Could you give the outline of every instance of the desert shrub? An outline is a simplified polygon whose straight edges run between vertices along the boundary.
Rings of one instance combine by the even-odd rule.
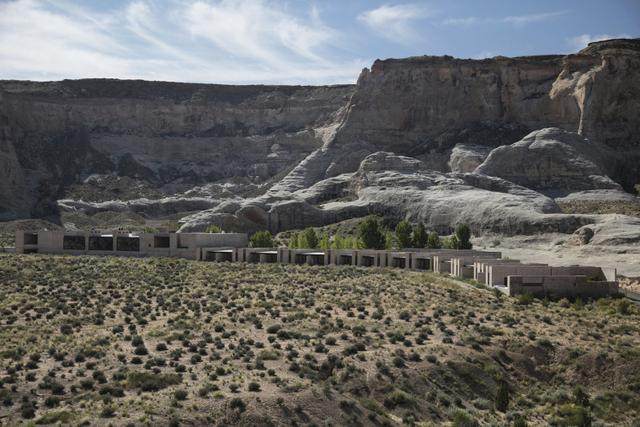
[[[369,216],[358,225],[358,237],[365,248],[370,249],[379,249],[377,250],[385,249],[386,242],[385,235],[383,232],[378,218],[374,216]]]
[[[584,407],[588,407],[589,405],[589,396],[585,390],[582,387],[578,385],[573,389],[574,400],[576,404]]]
[[[43,415],[35,421],[35,425],[58,425],[56,424],[64,425],[68,425],[73,417],[72,413],[65,411],[54,411]]]
[[[127,382],[130,387],[136,388],[142,391],[157,391],[165,388],[169,386],[178,384],[183,380],[178,374],[158,374],[143,372],[132,372],[128,375]]]
[[[383,404],[388,408],[392,409],[398,406],[407,407],[411,407],[415,406],[416,402],[412,396],[405,392],[397,389],[386,395]]]
[[[528,293],[524,293],[524,294],[519,295],[517,299],[517,303],[520,305],[529,305],[534,302],[534,296]]]
[[[399,248],[407,248],[412,246],[411,231],[412,233],[411,226],[408,222],[403,220],[398,223],[395,229],[395,238],[397,242]]]
[[[114,416],[115,415],[115,411],[113,407],[111,406],[105,406],[102,410],[100,414],[100,417],[103,418],[110,418]]]
[[[246,409],[246,405],[242,399],[237,397],[230,400],[229,405],[230,408],[239,412],[244,412]]]
[[[250,382],[248,385],[248,390],[252,392],[259,392],[261,389],[260,384],[256,382]]]
[[[582,406],[571,404],[564,404],[558,408],[555,415],[551,421],[551,425],[586,427],[591,426],[591,417],[588,410]]]
[[[472,416],[465,411],[460,409],[459,409],[454,412],[452,422],[452,427],[475,427],[479,426],[478,422],[472,418]]]
[[[272,234],[268,231],[264,230],[265,231],[259,231],[253,234],[250,239],[250,247],[273,247],[274,245],[273,238]]]
[[[500,381],[497,392],[495,400],[495,406],[497,410],[505,413],[509,405],[510,395],[508,385],[505,381]]]
[[[188,395],[188,393],[186,390],[182,389],[177,389],[179,390],[175,390],[173,394],[175,400],[179,401],[183,401],[187,399]]]

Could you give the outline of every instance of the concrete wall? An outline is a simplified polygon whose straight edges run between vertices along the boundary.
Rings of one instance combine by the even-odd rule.
[[[498,264],[487,266],[487,269],[485,285],[490,286],[507,286],[507,277],[511,275],[518,276],[551,276],[551,267],[544,265],[522,264]]]
[[[595,298],[608,296],[618,293],[618,286],[616,282],[602,281],[594,281],[588,280],[588,277],[583,275],[558,275],[554,276],[508,276],[508,293],[512,296],[524,294],[530,294],[537,297],[542,297],[546,296],[555,297],[578,297]]]
[[[519,260],[490,259],[489,259],[483,260],[474,262],[474,274],[473,278],[477,281],[481,283],[486,283],[487,271],[489,265],[506,264],[520,264]]]

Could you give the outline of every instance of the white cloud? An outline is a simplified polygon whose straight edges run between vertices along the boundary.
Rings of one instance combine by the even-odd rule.
[[[138,0],[126,2],[123,7],[100,14],[67,1],[14,0],[0,3],[0,78],[51,80],[66,78],[104,77],[228,83],[280,83],[284,84],[353,82],[368,60],[329,60],[328,51],[343,41],[340,33],[324,24],[317,9],[311,8],[307,14],[296,15],[283,7],[260,0],[235,2],[223,0],[209,2],[188,0],[165,2]]]
[[[477,17],[466,17],[462,18],[450,18],[443,20],[443,24],[447,25],[466,26],[474,24],[480,21],[481,20]]]
[[[566,14],[569,11],[557,11],[544,13],[522,15],[512,16],[508,16],[501,19],[501,22],[508,23],[516,25],[522,25],[537,22],[546,21]]]
[[[595,35],[584,34],[567,39],[567,43],[575,50],[580,50],[586,47],[589,43],[602,40],[624,38],[630,38],[630,36],[626,34],[619,34],[615,35],[605,34]]]
[[[545,21],[553,19],[559,16],[565,15],[569,11],[555,11],[553,12],[509,16],[498,18],[483,18],[474,16],[459,18],[449,18],[442,21],[444,25],[464,26],[468,26],[476,24],[493,24],[498,23],[509,24],[517,26],[527,25],[526,24]]]
[[[398,5],[384,5],[377,8],[363,12],[358,16],[358,20],[363,22],[381,35],[394,41],[402,43],[408,43],[417,40],[417,34],[411,25],[413,21],[429,16],[430,12],[425,6],[416,4],[400,4]]]

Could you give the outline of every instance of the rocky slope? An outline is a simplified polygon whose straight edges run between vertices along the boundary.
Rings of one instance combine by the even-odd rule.
[[[355,86],[307,87],[226,86],[103,80],[68,81],[47,83],[7,82],[0,83],[1,162],[9,177],[0,184],[0,214],[6,218],[42,215],[60,210],[90,215],[97,212],[134,212],[148,217],[172,215],[182,218],[182,230],[201,230],[214,223],[228,230],[281,230],[327,224],[372,213],[424,222],[431,228],[446,232],[458,222],[468,222],[476,232],[527,234],[546,232],[570,233],[590,223],[603,230],[612,222],[606,215],[564,214],[554,198],[603,201],[637,199],[627,193],[640,179],[640,92],[640,40],[613,40],[594,43],[575,55],[473,60],[437,57],[379,60],[362,72]],[[128,177],[127,186],[141,189],[139,199],[117,178]],[[637,224],[622,217],[634,240]]]

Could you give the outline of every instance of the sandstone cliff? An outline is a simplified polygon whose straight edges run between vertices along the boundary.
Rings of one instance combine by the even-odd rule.
[[[445,231],[460,220],[470,223],[474,229],[514,234],[550,231],[569,233],[584,225],[606,221],[594,215],[562,215],[553,197],[600,197],[605,190],[617,201],[640,180],[640,92],[640,40],[612,40],[593,44],[577,54],[476,60],[435,57],[379,60],[362,72],[356,85],[324,87],[230,86],[106,80],[87,80],[41,83],[8,81],[0,83],[0,162],[8,177],[0,185],[0,212],[5,218],[44,215],[59,208],[75,212],[130,211],[148,216],[169,214],[183,216],[183,230],[200,230],[215,222],[227,229],[278,231],[334,222],[371,213],[426,222],[432,228]],[[77,200],[107,176],[128,177],[147,191],[139,197],[119,197],[115,190],[89,200]],[[69,192],[74,185],[86,191]]]
[[[334,122],[351,95],[353,86],[309,87],[281,86],[233,86],[110,80],[79,80],[43,83],[12,81],[0,82],[0,162],[9,179],[0,184],[0,217],[43,215],[49,213],[55,200],[63,196],[66,187],[96,173],[135,177],[148,181],[158,187],[170,183],[199,184],[236,176],[248,176],[264,180],[286,169],[323,144],[324,127]]]

